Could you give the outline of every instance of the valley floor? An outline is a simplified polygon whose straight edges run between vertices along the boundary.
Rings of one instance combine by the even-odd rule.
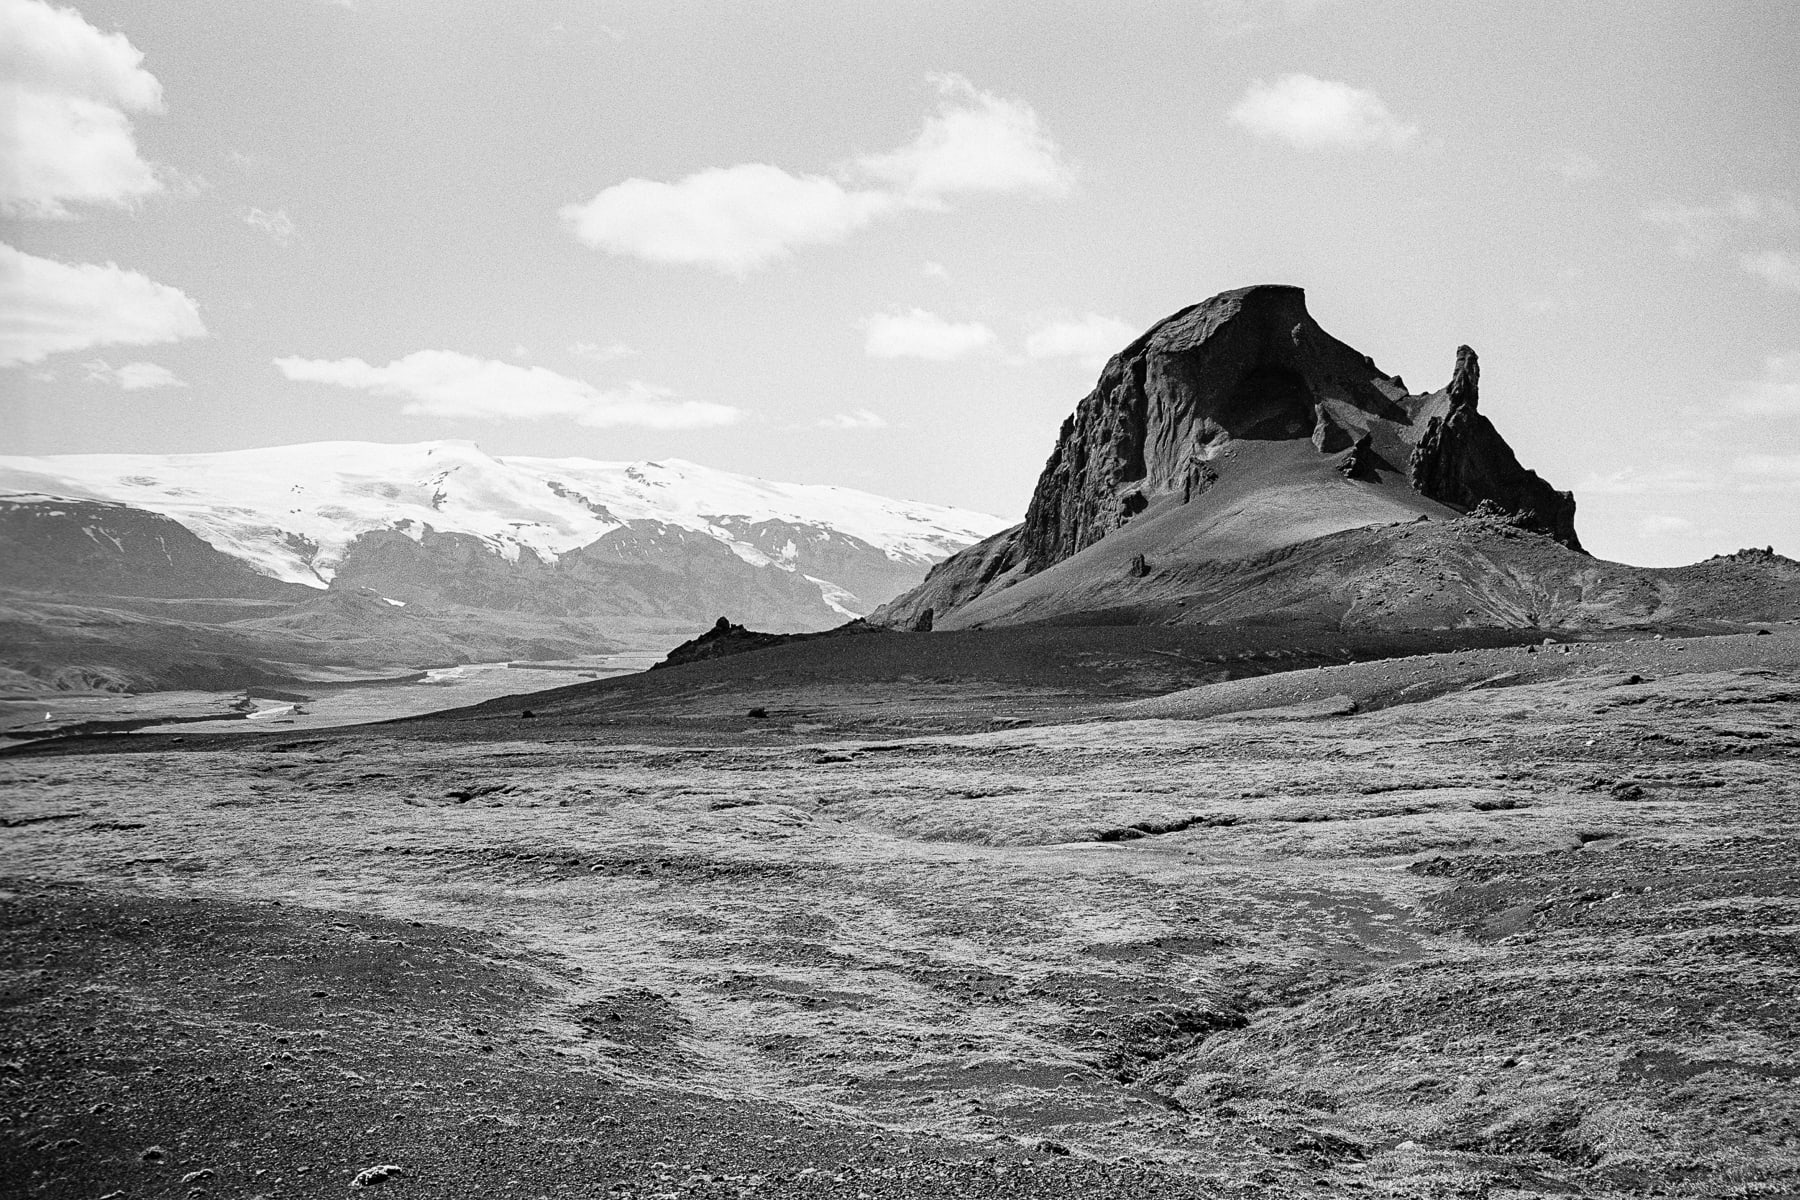
[[[1083,700],[1084,723],[1036,726],[873,740],[833,735],[830,721],[747,737],[740,718],[663,742],[591,726],[453,722],[242,739],[128,739],[115,754],[27,753],[0,760],[0,1014],[0,1194],[30,1196],[342,1195],[357,1177],[401,1196],[1783,1196],[1800,1188],[1800,629],[1529,655],[1521,646],[1295,672],[1109,709]]]
[[[320,679],[246,691],[159,691],[139,693],[50,690],[0,692],[0,739],[16,742],[108,731],[211,733],[259,733],[331,728],[393,720],[501,697],[566,687],[572,680],[599,678],[645,670],[665,654],[658,648],[555,662],[491,662],[407,672],[390,679]]]

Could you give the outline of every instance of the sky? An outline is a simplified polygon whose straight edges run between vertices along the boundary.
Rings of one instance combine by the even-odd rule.
[[[1754,545],[1800,554],[1800,4],[1642,1],[1468,4],[1275,0],[1102,3],[607,3],[602,0],[85,0],[77,6],[0,2],[0,453],[195,452],[325,440],[472,440],[491,453],[689,461],[785,481],[834,484],[1019,517],[1061,424],[1112,353],[1157,319],[1220,291],[1266,281],[1302,285],[1318,323],[1421,392],[1446,383],[1460,342],[1482,355],[1482,407],[1526,464],[1578,497],[1583,542],[1602,558],[1665,566]]]

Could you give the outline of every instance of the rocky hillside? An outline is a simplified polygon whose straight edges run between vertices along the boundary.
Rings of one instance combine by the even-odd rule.
[[[870,616],[873,624],[913,630],[1072,620],[1177,623],[1301,622],[1338,628],[1605,627],[1768,620],[1800,613],[1800,578],[1779,555],[1723,570],[1705,566],[1658,571],[1600,562],[1582,552],[1574,524],[1575,500],[1523,466],[1479,406],[1479,362],[1473,349],[1460,346],[1448,385],[1419,394],[1319,327],[1298,288],[1268,285],[1223,293],[1158,323],[1111,359],[1093,390],[1064,423],[1021,524],[987,538],[934,568],[923,584]]]

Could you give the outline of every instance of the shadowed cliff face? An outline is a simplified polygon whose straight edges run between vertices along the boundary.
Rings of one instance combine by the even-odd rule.
[[[979,621],[1024,619],[990,597],[1080,557],[1090,567],[1113,556],[1090,548],[1132,529],[1129,578],[1143,581],[1175,563],[1238,560],[1348,529],[1425,518],[1447,519],[1486,504],[1577,552],[1573,499],[1522,466],[1488,419],[1477,411],[1479,368],[1473,350],[1460,347],[1451,384],[1436,392],[1416,394],[1313,321],[1299,287],[1263,285],[1221,294],[1160,321],[1109,361],[1096,386],[1064,423],[1021,525],[939,564],[925,583],[871,619],[919,628],[985,597]],[[1091,571],[1073,564],[1032,591],[1044,592],[1073,571],[1092,598]]]
[[[1431,406],[1409,464],[1414,487],[1422,493],[1457,507],[1472,508],[1486,500],[1509,512],[1530,514],[1525,524],[1546,533],[1574,549],[1581,549],[1574,527],[1575,500],[1572,493],[1556,491],[1533,472],[1522,467],[1490,421],[1477,412],[1479,367],[1475,352],[1466,345],[1458,348],[1456,371],[1440,402]]]

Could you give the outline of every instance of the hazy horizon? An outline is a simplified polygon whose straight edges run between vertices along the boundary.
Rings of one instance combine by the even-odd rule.
[[[0,2],[0,64],[11,109],[0,194],[8,228],[0,252],[0,454],[189,453],[322,441],[471,441],[495,456],[679,459],[774,480],[822,483],[1018,518],[1061,423],[1110,354],[1159,318],[1220,291],[1266,281],[1301,285],[1320,325],[1423,392],[1446,383],[1460,342],[1482,355],[1482,406],[1527,466],[1578,497],[1582,541],[1601,558],[1666,566],[1754,545],[1800,554],[1800,86],[1792,77],[1800,11],[1784,4],[1518,4],[1495,10],[1321,0],[1226,0],[1115,13],[1072,3],[984,8],[922,3],[849,13],[827,4],[623,6],[302,0],[280,5]]]

